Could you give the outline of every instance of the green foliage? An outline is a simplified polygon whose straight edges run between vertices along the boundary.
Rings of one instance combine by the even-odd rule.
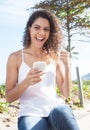
[[[69,107],[73,107],[71,108],[75,109],[79,107],[82,107],[80,103],[79,95],[79,91],[77,81],[73,81],[72,84],[72,91],[70,97],[65,99],[65,102],[71,106]],[[82,87],[84,99],[88,99],[89,101],[90,97],[90,81],[83,81],[83,83]],[[60,97],[61,95],[60,91],[58,87],[56,87],[56,92],[57,92]]]
[[[0,102],[0,113],[7,111],[6,112],[8,111],[8,105],[10,105],[6,102]]]
[[[72,92],[78,92],[78,88],[77,84],[74,84],[72,90]]]
[[[9,104],[5,101],[3,101],[5,97],[5,86],[6,85],[2,84],[0,86],[0,113],[7,111],[8,111],[8,106]]]
[[[56,91],[59,97],[60,95],[61,97],[61,93],[59,88],[57,87],[56,86]]]
[[[62,27],[65,37],[66,35],[67,41],[67,49],[70,53],[71,58],[78,54],[77,52],[73,50],[75,48],[72,48],[71,43],[73,39],[72,36],[75,35],[76,35],[76,38],[78,34],[79,35],[81,36],[81,34],[85,36],[85,34],[87,35],[86,29],[84,28],[90,28],[90,14],[88,14],[88,13],[84,11],[89,8],[90,8],[90,0],[60,0],[62,1],[58,0],[44,0],[37,4],[31,9],[41,9],[39,8],[50,10],[54,13],[55,13],[55,15],[59,17],[62,23]],[[78,42],[78,40],[81,41],[79,40],[81,39],[77,39]],[[84,39],[81,40],[82,42]]]
[[[85,81],[87,80],[83,80],[82,83],[84,85],[90,85],[90,80]]]
[[[83,85],[83,91],[84,97],[90,99],[90,85]]]
[[[73,80],[72,83],[73,85],[77,85],[78,81],[77,80]]]
[[[83,95],[85,98],[89,98],[90,100],[90,81],[82,81],[82,87]],[[73,83],[73,87],[72,92],[75,92],[73,93],[80,91],[78,89],[78,85],[76,81],[74,82]]]
[[[44,0],[46,1],[41,1],[41,2],[35,5],[36,6],[32,8],[36,9],[41,8],[45,9],[50,10],[56,14],[63,22],[66,28],[68,27],[67,25],[69,24],[69,29],[73,29],[72,28],[77,26],[77,27],[85,25],[84,26],[90,25],[90,22],[88,16],[87,18],[87,14],[86,17],[80,17],[82,16],[77,14],[81,14],[85,11],[84,10],[90,7],[90,2],[87,0],[88,1],[84,0],[67,0],[69,1],[65,0],[60,1],[58,0]],[[88,24],[85,24],[86,23]]]
[[[0,97],[4,97],[5,95],[5,85],[3,84],[1,85],[0,86]]]

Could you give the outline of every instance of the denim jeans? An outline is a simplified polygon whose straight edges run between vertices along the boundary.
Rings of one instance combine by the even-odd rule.
[[[49,115],[49,116],[45,118],[45,117],[40,118],[40,117],[25,116],[18,118],[18,130],[80,130],[78,126],[77,122],[71,108],[68,106],[64,104],[59,106],[58,106],[53,109],[52,110]]]

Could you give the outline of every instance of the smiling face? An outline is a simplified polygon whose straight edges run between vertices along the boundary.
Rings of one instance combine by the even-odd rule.
[[[38,48],[42,48],[45,43],[48,39],[50,34],[50,24],[48,20],[44,18],[40,17],[38,18],[34,21],[34,22],[31,27],[29,27],[30,34],[31,40],[31,47],[33,44],[33,46]]]

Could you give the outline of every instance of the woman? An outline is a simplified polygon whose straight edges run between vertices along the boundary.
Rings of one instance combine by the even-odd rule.
[[[18,130],[72,130],[79,130],[78,126],[71,109],[67,106],[65,104],[63,100],[57,96],[56,91],[56,85],[58,86],[61,92],[64,97],[68,97],[70,94],[71,85],[70,68],[70,62],[69,55],[67,51],[63,50],[60,51],[61,44],[63,39],[59,21],[57,17],[52,14],[51,12],[44,10],[38,10],[33,13],[30,17],[27,23],[23,39],[23,44],[24,48],[18,51],[11,54],[8,59],[7,66],[6,87],[6,100],[10,103],[18,99],[20,99],[20,111],[18,117]],[[36,68],[38,67],[33,67],[33,64],[38,61],[46,63],[46,68],[43,70]]]

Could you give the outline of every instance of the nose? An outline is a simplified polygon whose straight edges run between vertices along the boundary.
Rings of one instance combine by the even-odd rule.
[[[42,28],[39,32],[40,35],[45,35],[45,32]]]

